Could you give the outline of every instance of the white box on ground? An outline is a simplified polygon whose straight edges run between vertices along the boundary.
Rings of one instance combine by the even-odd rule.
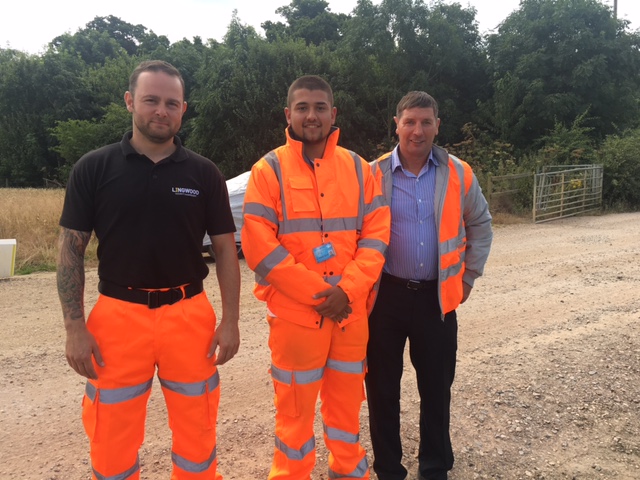
[[[0,278],[6,278],[14,275],[15,260],[16,250],[16,239],[0,239]]]

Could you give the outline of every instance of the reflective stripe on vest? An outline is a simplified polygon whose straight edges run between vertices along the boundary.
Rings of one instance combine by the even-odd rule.
[[[358,443],[359,439],[359,434],[353,434],[336,428],[330,427],[323,423],[323,428],[324,432],[330,440],[341,441],[347,443],[354,444]]]
[[[98,401],[103,404],[115,404],[127,401],[143,395],[151,389],[152,383],[152,379],[148,380],[148,381],[138,385],[113,389],[96,388],[92,383],[88,382],[85,387],[85,394],[93,403],[98,397]]]
[[[272,378],[280,382],[291,386],[293,383],[302,385],[312,383],[320,380],[323,378],[324,368],[321,368],[303,371],[296,371],[280,369],[272,364],[271,367],[271,374]]]
[[[465,235],[463,215],[461,214],[459,218],[458,232],[456,237],[447,240],[440,243],[440,257],[457,250],[464,241]],[[460,195],[459,204],[461,209],[464,208],[464,201],[466,193],[465,174],[465,169],[462,163],[456,160],[450,159],[450,163],[454,166],[457,175],[460,182]],[[460,274],[465,260],[466,250],[460,253],[459,262],[445,269],[440,271],[439,277],[441,282],[445,282],[449,278]]]
[[[274,210],[258,203],[246,203],[242,214],[253,214],[266,219],[278,225],[278,234],[283,235],[310,232],[337,232],[355,230],[360,235],[365,215],[376,209],[385,205],[383,197],[376,197],[371,204],[365,205],[364,196],[364,184],[361,160],[355,152],[349,151],[354,161],[359,188],[358,212],[356,217],[348,217],[325,219],[318,218],[296,219],[289,219],[287,213],[285,192],[283,184],[280,162],[275,151],[271,151],[265,155],[264,159],[273,170],[279,185],[283,220],[278,222],[277,214]],[[284,247],[279,246],[266,256],[255,268],[255,281],[258,285],[266,287],[270,285],[265,279],[270,272],[281,262],[286,258],[289,253]],[[382,242],[364,239],[358,242],[358,248],[372,248],[384,254],[387,246]],[[325,281],[335,287],[339,281],[334,277],[325,277]]]
[[[92,468],[93,473],[97,480],[125,480],[129,478],[140,469],[139,460],[139,456],[134,465],[129,469],[124,472],[111,476],[107,476],[103,475],[94,468]]]
[[[280,195],[282,206],[283,220],[279,225],[279,234],[284,235],[291,233],[297,233],[309,231],[320,231],[321,229],[326,232],[350,230],[356,230],[359,236],[361,231],[365,215],[364,184],[362,166],[360,159],[354,152],[349,151],[354,161],[359,188],[358,213],[356,217],[352,217],[338,218],[322,220],[317,218],[293,220],[288,219],[285,196],[284,186],[282,180],[282,174],[279,160],[274,150],[264,156],[265,161],[273,170],[280,187]],[[368,207],[370,211],[374,209],[372,204]],[[379,206],[383,205],[382,201]]]
[[[300,461],[306,456],[314,451],[315,447],[315,438],[313,437],[304,443],[299,450],[294,449],[286,445],[281,439],[276,436],[275,440],[275,444],[276,448],[282,452],[288,459],[292,460],[296,460]]]
[[[214,448],[209,458],[203,462],[199,463],[188,460],[183,457],[172,451],[171,457],[174,464],[181,469],[187,472],[194,473],[201,473],[207,471],[215,460],[217,455],[217,447]]]
[[[203,395],[207,391],[214,391],[219,385],[219,374],[217,370],[210,378],[204,381],[190,383],[170,381],[160,378],[160,382],[163,387],[169,390],[185,396],[193,397]]]
[[[358,464],[356,468],[352,472],[348,474],[344,474],[336,472],[330,469],[328,475],[330,479],[356,478],[364,478],[369,468],[368,463],[366,455]]]

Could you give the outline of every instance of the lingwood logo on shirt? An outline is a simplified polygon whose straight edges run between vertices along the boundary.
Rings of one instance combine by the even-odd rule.
[[[185,196],[196,197],[200,194],[199,190],[195,189],[188,188],[182,187],[172,187],[171,191],[176,195],[181,195]]]

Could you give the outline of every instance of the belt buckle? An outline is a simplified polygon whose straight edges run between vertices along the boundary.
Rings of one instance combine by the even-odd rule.
[[[172,305],[186,298],[186,291],[180,288],[172,288],[168,290],[153,290],[147,292],[147,305],[149,309],[156,309],[164,305]]]
[[[147,305],[149,309],[156,309],[160,307],[160,291],[154,290],[156,291],[148,291],[147,294]]]
[[[415,280],[408,280],[406,286],[408,289],[413,290],[419,290],[420,286],[420,282]]]

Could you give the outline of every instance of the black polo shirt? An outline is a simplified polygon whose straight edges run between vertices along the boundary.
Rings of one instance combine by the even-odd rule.
[[[130,143],[132,133],[128,132],[121,142],[104,147],[84,155],[74,166],[68,183],[60,225],[66,228],[87,232],[94,231],[98,239],[99,278],[116,284],[140,288],[167,288],[205,279],[209,271],[202,255],[202,241],[206,230],[211,236],[235,231],[224,177],[213,162],[183,147],[178,137],[173,140],[178,149],[170,156],[157,163],[136,152]]]

